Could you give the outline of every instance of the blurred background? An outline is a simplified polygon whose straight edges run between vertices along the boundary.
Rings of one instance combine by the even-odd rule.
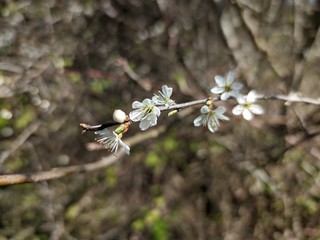
[[[81,134],[79,123],[95,124],[110,121],[114,109],[119,108],[129,113],[133,101],[151,97],[164,83],[173,88],[173,99],[178,103],[204,98],[210,95],[210,89],[215,85],[214,75],[224,75],[230,70],[234,71],[237,79],[245,85],[244,93],[254,89],[261,93],[272,94],[288,94],[296,91],[307,97],[318,98],[320,86],[320,0],[191,0],[187,1],[169,0],[65,0],[2,0],[0,7],[0,174],[31,173],[62,167],[96,162],[102,157],[110,155],[109,151],[89,149],[86,145],[94,140],[93,133]],[[131,156],[120,157],[114,165],[89,173],[82,173],[39,183],[0,187],[0,239],[98,239],[153,239],[157,240],[172,239],[266,239],[320,239],[320,137],[313,131],[319,131],[320,116],[319,107],[302,104],[285,105],[282,101],[260,101],[267,112],[250,122],[231,116],[230,111],[235,103],[231,101],[226,106],[231,120],[222,124],[218,132],[213,134],[205,128],[194,128],[193,121],[199,114],[199,107],[169,119],[163,113],[157,124],[166,127],[164,133],[131,146]],[[123,139],[142,134],[135,123]]]

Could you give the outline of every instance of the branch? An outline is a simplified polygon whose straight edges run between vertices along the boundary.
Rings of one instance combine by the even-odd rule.
[[[320,105],[320,99],[316,99],[312,98],[299,96],[299,94],[297,93],[291,93],[288,95],[270,95],[258,94],[257,97],[258,99],[265,100],[278,100],[285,101],[288,103],[302,103],[316,105]]]
[[[112,165],[118,161],[124,155],[124,151],[118,152],[118,157],[111,155],[107,157],[103,157],[99,160],[95,162],[86,164],[72,166],[62,167],[55,168],[47,171],[41,171],[33,173],[18,174],[0,175],[0,186],[4,186],[21,184],[26,183],[35,183],[48,180],[61,178],[70,175],[95,171],[106,167]],[[133,137],[129,138],[127,142],[131,145],[135,145],[144,141],[147,139],[155,138],[165,131],[166,127],[160,127],[144,133],[143,133]]]
[[[0,186],[12,185],[26,183],[34,183],[48,180],[55,179],[74,174],[81,173],[90,172],[98,170],[104,168],[113,164],[118,161],[119,157],[123,157],[123,151],[121,151],[117,157],[113,155],[106,157],[101,158],[101,159],[95,162],[86,164],[64,167],[55,168],[51,170],[46,171],[42,171],[34,173],[18,174],[4,175],[0,175]],[[265,95],[263,94],[257,95],[257,99],[264,100],[276,100],[285,101],[289,103],[303,103],[307,104],[320,105],[320,99],[315,99],[307,97],[300,97],[297,93],[293,93],[288,95]],[[131,145],[135,145],[148,139],[157,137],[168,128],[162,127],[157,128],[130,138],[126,141]],[[206,104],[210,100],[215,101],[219,101],[217,97],[213,99],[209,98],[178,104],[168,107],[160,107],[160,111],[173,110],[178,110],[196,105],[202,104]],[[107,123],[99,125],[93,126],[82,124],[79,125],[86,131],[93,131],[105,127],[105,125],[111,126],[117,123]],[[316,132],[307,136],[303,141],[314,137],[320,133]],[[38,124],[35,124],[35,130],[38,126]]]
[[[320,105],[320,99],[316,99],[312,98],[299,96],[299,94],[297,93],[291,93],[288,95],[275,95],[261,94],[257,94],[257,99],[262,100],[277,100],[284,101],[288,103],[302,103],[316,105]],[[218,97],[214,97],[216,98],[209,98],[192,101],[184,103],[176,104],[169,107],[160,107],[158,108],[162,111],[169,110],[178,110],[196,105],[202,104],[206,104],[207,101],[211,99],[213,102],[220,101]]]

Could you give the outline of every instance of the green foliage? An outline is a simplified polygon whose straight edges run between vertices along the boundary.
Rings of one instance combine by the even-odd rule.
[[[170,233],[167,219],[162,216],[159,208],[153,208],[146,212],[142,218],[137,219],[132,223],[132,227],[135,232],[150,231],[151,237],[151,239],[156,240],[162,240],[169,239]]]
[[[302,208],[303,211],[306,216],[309,216],[316,213],[320,210],[319,207],[319,200],[313,199],[312,197],[304,196],[299,196],[301,197],[297,197],[296,202],[298,206]]]
[[[108,168],[107,168],[105,172],[105,181],[107,185],[107,186],[112,187],[116,185],[118,181],[117,176],[117,168],[112,166]]]
[[[20,116],[15,120],[15,128],[20,129],[24,128],[25,127],[35,120],[36,115],[34,110],[33,107],[29,107],[25,109],[24,109]]]
[[[103,93],[105,89],[106,89],[110,86],[111,82],[110,80],[104,79],[97,79],[95,80],[91,80],[90,84],[90,88],[95,92],[99,94]]]

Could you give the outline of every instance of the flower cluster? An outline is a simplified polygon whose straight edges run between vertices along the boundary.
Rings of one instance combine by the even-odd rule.
[[[169,86],[164,85],[158,95],[156,93],[152,98],[152,99],[147,98],[145,99],[141,102],[136,101],[132,103],[132,109],[136,109],[129,113],[130,120],[134,122],[140,122],[139,126],[141,130],[145,130],[157,124],[157,118],[159,117],[161,112],[159,107],[163,107],[168,108],[174,104],[174,101],[170,98],[172,94],[172,88],[168,87]]]
[[[171,99],[172,89],[166,85],[162,86],[161,90],[151,98],[147,98],[142,101],[143,102],[135,101],[131,104],[133,109],[127,116],[123,111],[118,109],[113,112],[113,123],[91,126],[84,124],[80,125],[84,128],[84,131],[91,130],[95,130],[95,134],[100,135],[96,139],[99,143],[103,144],[105,148],[116,154],[120,146],[126,154],[130,155],[130,148],[121,140],[124,133],[128,130],[131,123],[134,122],[139,122],[139,126],[141,130],[145,130],[156,125],[158,118],[163,110],[173,110],[168,115],[170,116],[182,108],[201,103],[205,103],[200,110],[201,115],[196,118],[193,122],[195,127],[205,126],[213,133],[218,130],[221,121],[227,121],[230,119],[225,114],[227,109],[223,106],[216,106],[216,101],[225,101],[231,98],[235,99],[237,101],[237,105],[232,110],[233,115],[242,115],[244,119],[249,121],[253,119],[255,115],[259,115],[264,113],[263,107],[255,103],[257,99],[257,95],[255,91],[251,91],[246,95],[242,95],[240,92],[243,86],[241,83],[235,81],[234,74],[230,71],[225,78],[221,76],[216,76],[215,79],[216,86],[211,89],[211,93],[215,95],[207,99],[181,104],[176,104],[174,100]],[[107,127],[119,125],[114,131],[107,130]]]
[[[255,104],[256,98],[257,100],[255,91],[248,92],[248,95],[242,95],[240,92],[243,86],[242,84],[235,81],[233,72],[230,71],[225,78],[219,75],[215,77],[215,81],[217,86],[212,88],[211,91],[213,94],[218,95],[221,101],[224,101],[230,98],[235,98],[238,104],[233,108],[232,113],[235,115],[242,115],[245,119],[249,121],[253,119],[254,114],[259,115],[264,113],[263,109],[259,104]],[[208,129],[212,132],[217,132],[219,125],[219,120],[230,120],[224,114],[226,110],[224,106],[220,106],[214,109],[212,101],[208,101],[207,104],[202,107],[200,111],[201,115],[194,120],[194,125],[197,127],[202,126],[208,126]]]
[[[160,91],[152,97],[152,99],[147,98],[140,102],[137,101],[133,102],[132,107],[134,110],[130,112],[128,117],[121,109],[116,109],[113,114],[113,119],[115,122],[115,124],[110,124],[110,126],[118,124],[121,125],[113,131],[108,130],[109,125],[108,123],[106,127],[102,127],[102,125],[92,127],[100,129],[94,133],[100,136],[96,138],[97,142],[102,144],[105,148],[116,154],[120,146],[123,148],[125,153],[129,155],[130,154],[130,150],[129,146],[124,143],[121,139],[123,135],[128,129],[131,121],[136,122],[140,122],[139,126],[141,130],[145,130],[157,124],[157,119],[160,115],[160,108],[162,107],[167,108],[171,107],[175,102],[170,98],[172,94],[172,88],[164,85]],[[87,126],[86,124],[81,126]]]

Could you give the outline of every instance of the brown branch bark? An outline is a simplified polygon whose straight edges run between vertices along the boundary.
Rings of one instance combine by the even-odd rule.
[[[47,171],[42,171],[31,173],[18,174],[0,175],[0,186],[4,186],[21,184],[26,183],[35,183],[48,180],[61,178],[70,175],[95,171],[102,169],[111,165],[115,163],[124,155],[124,151],[120,151],[117,157],[113,155],[101,158],[101,159],[95,162],[86,164],[55,168]],[[135,145],[149,139],[157,137],[165,131],[165,127],[160,127],[144,133],[142,133],[130,138],[126,141],[130,145]]]

